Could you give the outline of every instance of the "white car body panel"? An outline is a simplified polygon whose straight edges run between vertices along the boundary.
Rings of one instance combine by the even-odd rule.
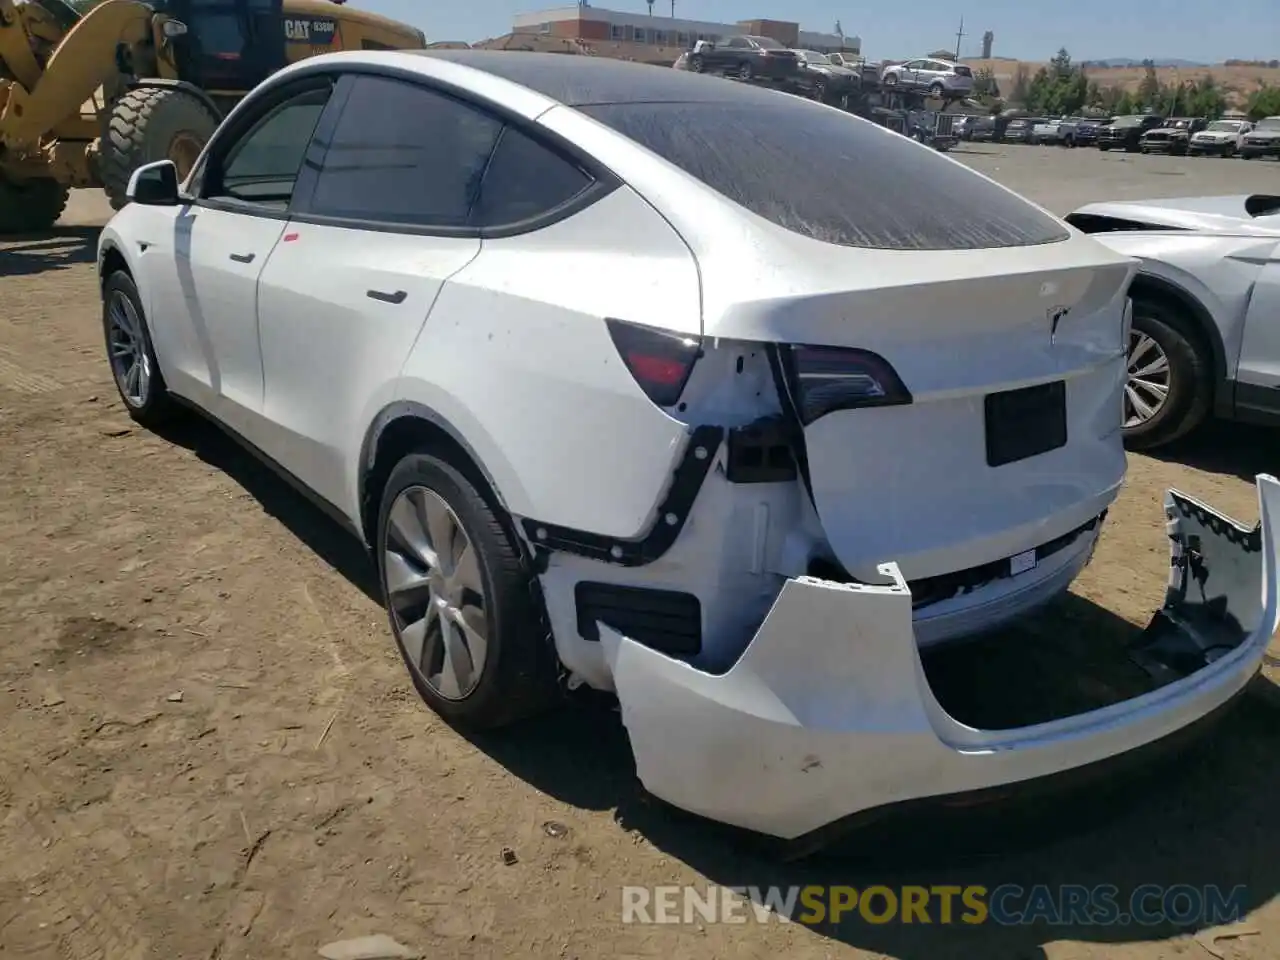
[[[1222,337],[1228,378],[1260,387],[1280,388],[1280,260],[1280,214],[1253,218],[1245,209],[1247,195],[1124,202],[1105,202],[1086,205],[1072,215],[1111,217],[1147,225],[1151,229],[1092,234],[1093,239],[1126,256],[1141,259],[1141,272],[1167,281],[1186,291],[1210,314]]]
[[[430,417],[473,455],[533,561],[558,658],[573,679],[618,694],[642,781],[656,794],[696,812],[788,839],[879,804],[1039,777],[1138,747],[1186,725],[1231,697],[1257,669],[1277,619],[1280,567],[1271,528],[1263,526],[1258,610],[1244,644],[1182,681],[1106,710],[1014,731],[975,731],[945,714],[927,687],[919,649],[993,628],[1061,594],[1092,556],[1102,518],[1125,474],[1119,419],[1127,288],[1139,263],[1115,245],[1076,233],[1038,245],[951,251],[878,250],[824,243],[773,225],[581,112],[444,56],[356,52],[311,59],[280,72],[267,86],[327,65],[378,63],[451,83],[554,132],[606,167],[623,183],[589,205],[534,231],[464,239],[246,217],[202,207],[125,208],[103,232],[98,256],[120,255],[138,280],[163,375],[171,389],[229,426],[361,528],[369,439],[386,411]],[[782,346],[805,344],[876,351],[911,388],[909,404],[833,411],[802,427],[810,480],[731,481],[725,432],[785,413],[771,361]],[[676,660],[603,621],[583,625],[574,590],[585,582],[684,591],[700,601],[701,652]],[[1066,382],[1067,446],[991,469],[984,460],[984,397],[1052,381]],[[700,340],[701,354],[676,405],[657,407],[624,362],[606,319]],[[1010,571],[913,609],[910,582],[1007,562]],[[707,470],[682,516],[662,510],[678,466],[694,458]],[[663,553],[632,566],[618,561],[622,546],[664,526],[678,531]],[[602,554],[544,544],[549,526],[606,543]],[[1264,525],[1280,516],[1276,481],[1258,479]],[[863,584],[812,577],[814,561],[827,561]],[[1069,533],[1075,538],[1042,559],[1030,553]],[[709,429],[722,439],[703,448],[692,439]],[[875,130],[904,149],[930,149]]]

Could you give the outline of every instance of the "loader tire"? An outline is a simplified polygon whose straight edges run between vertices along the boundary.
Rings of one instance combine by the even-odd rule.
[[[117,210],[124,206],[129,180],[136,169],[149,163],[167,159],[173,160],[178,167],[179,181],[184,181],[199,152],[217,128],[220,119],[200,99],[183,90],[165,87],[142,87],[128,92],[115,103],[109,115],[100,150],[99,171],[103,186],[112,207]]]
[[[20,181],[13,181],[0,174],[0,234],[18,234],[43,232],[52,228],[65,209],[69,194],[69,188],[52,179],[42,178]]]

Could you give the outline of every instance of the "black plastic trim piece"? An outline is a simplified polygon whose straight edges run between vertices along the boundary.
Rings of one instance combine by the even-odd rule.
[[[798,479],[798,470],[793,445],[793,432],[781,415],[763,418],[745,426],[733,428],[728,432],[726,475],[728,482],[738,484],[788,482]]]
[[[1256,385],[1237,381],[1234,385],[1234,394],[1236,415],[1240,420],[1265,425],[1280,423],[1280,387]]]
[[[622,539],[540,522],[529,517],[521,521],[525,534],[538,552],[555,551],[569,553],[625,567],[643,566],[658,559],[670,549],[683,527],[726,433],[722,426],[701,425],[693,430],[683,456],[676,468],[667,495],[658,507],[654,523],[648,532],[639,538]]]
[[[672,656],[694,656],[701,652],[702,623],[700,602],[697,596],[686,592],[586,581],[575,584],[574,593],[578,633],[588,642],[599,642],[599,624],[603,623],[642,645]]]

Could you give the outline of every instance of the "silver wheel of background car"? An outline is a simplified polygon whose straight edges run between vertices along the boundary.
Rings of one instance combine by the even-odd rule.
[[[146,406],[151,390],[152,372],[141,320],[129,298],[120,290],[112,292],[108,304],[108,352],[111,368],[119,390],[128,405],[136,408]]]
[[[1131,332],[1127,360],[1128,375],[1124,390],[1124,427],[1129,428],[1143,424],[1155,417],[1163,406],[1169,395],[1171,374],[1169,359],[1156,340],[1142,332]]]
[[[401,492],[388,513],[384,552],[385,586],[395,630],[407,660],[433,692],[446,700],[461,701],[475,691],[484,670],[488,647],[486,601],[479,555],[453,509],[438,494],[422,486],[410,486]]]

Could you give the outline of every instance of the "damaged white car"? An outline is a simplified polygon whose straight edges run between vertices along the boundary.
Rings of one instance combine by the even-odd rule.
[[[422,697],[451,723],[484,728],[516,721],[578,683],[616,693],[644,786],[679,807],[776,837],[799,841],[862,810],[1029,780],[1123,754],[1186,727],[1231,700],[1254,674],[1277,622],[1276,481],[1259,477],[1260,526],[1246,530],[1178,493],[1168,498],[1173,583],[1141,653],[1168,674],[1156,688],[1124,703],[1019,729],[977,730],[948,715],[930,690],[919,651],[999,626],[1061,594],[1088,561],[1126,470],[1119,423],[1129,319],[1126,292],[1137,265],[939,153],[833,108],[711,77],[598,58],[481,51],[340,54],[307,60],[272,77],[228,117],[184,185],[167,162],[143,168],[99,245],[108,359],[126,406],[145,425],[192,405],[218,421],[348,524],[376,553],[395,637]]]
[[[1130,448],[1150,449],[1171,443],[1211,417],[1280,426],[1280,195],[1237,195],[1091,203],[1066,216],[1066,221],[1122,255],[1140,259],[1139,271],[1129,291],[1134,304],[1124,405],[1124,431]]]

